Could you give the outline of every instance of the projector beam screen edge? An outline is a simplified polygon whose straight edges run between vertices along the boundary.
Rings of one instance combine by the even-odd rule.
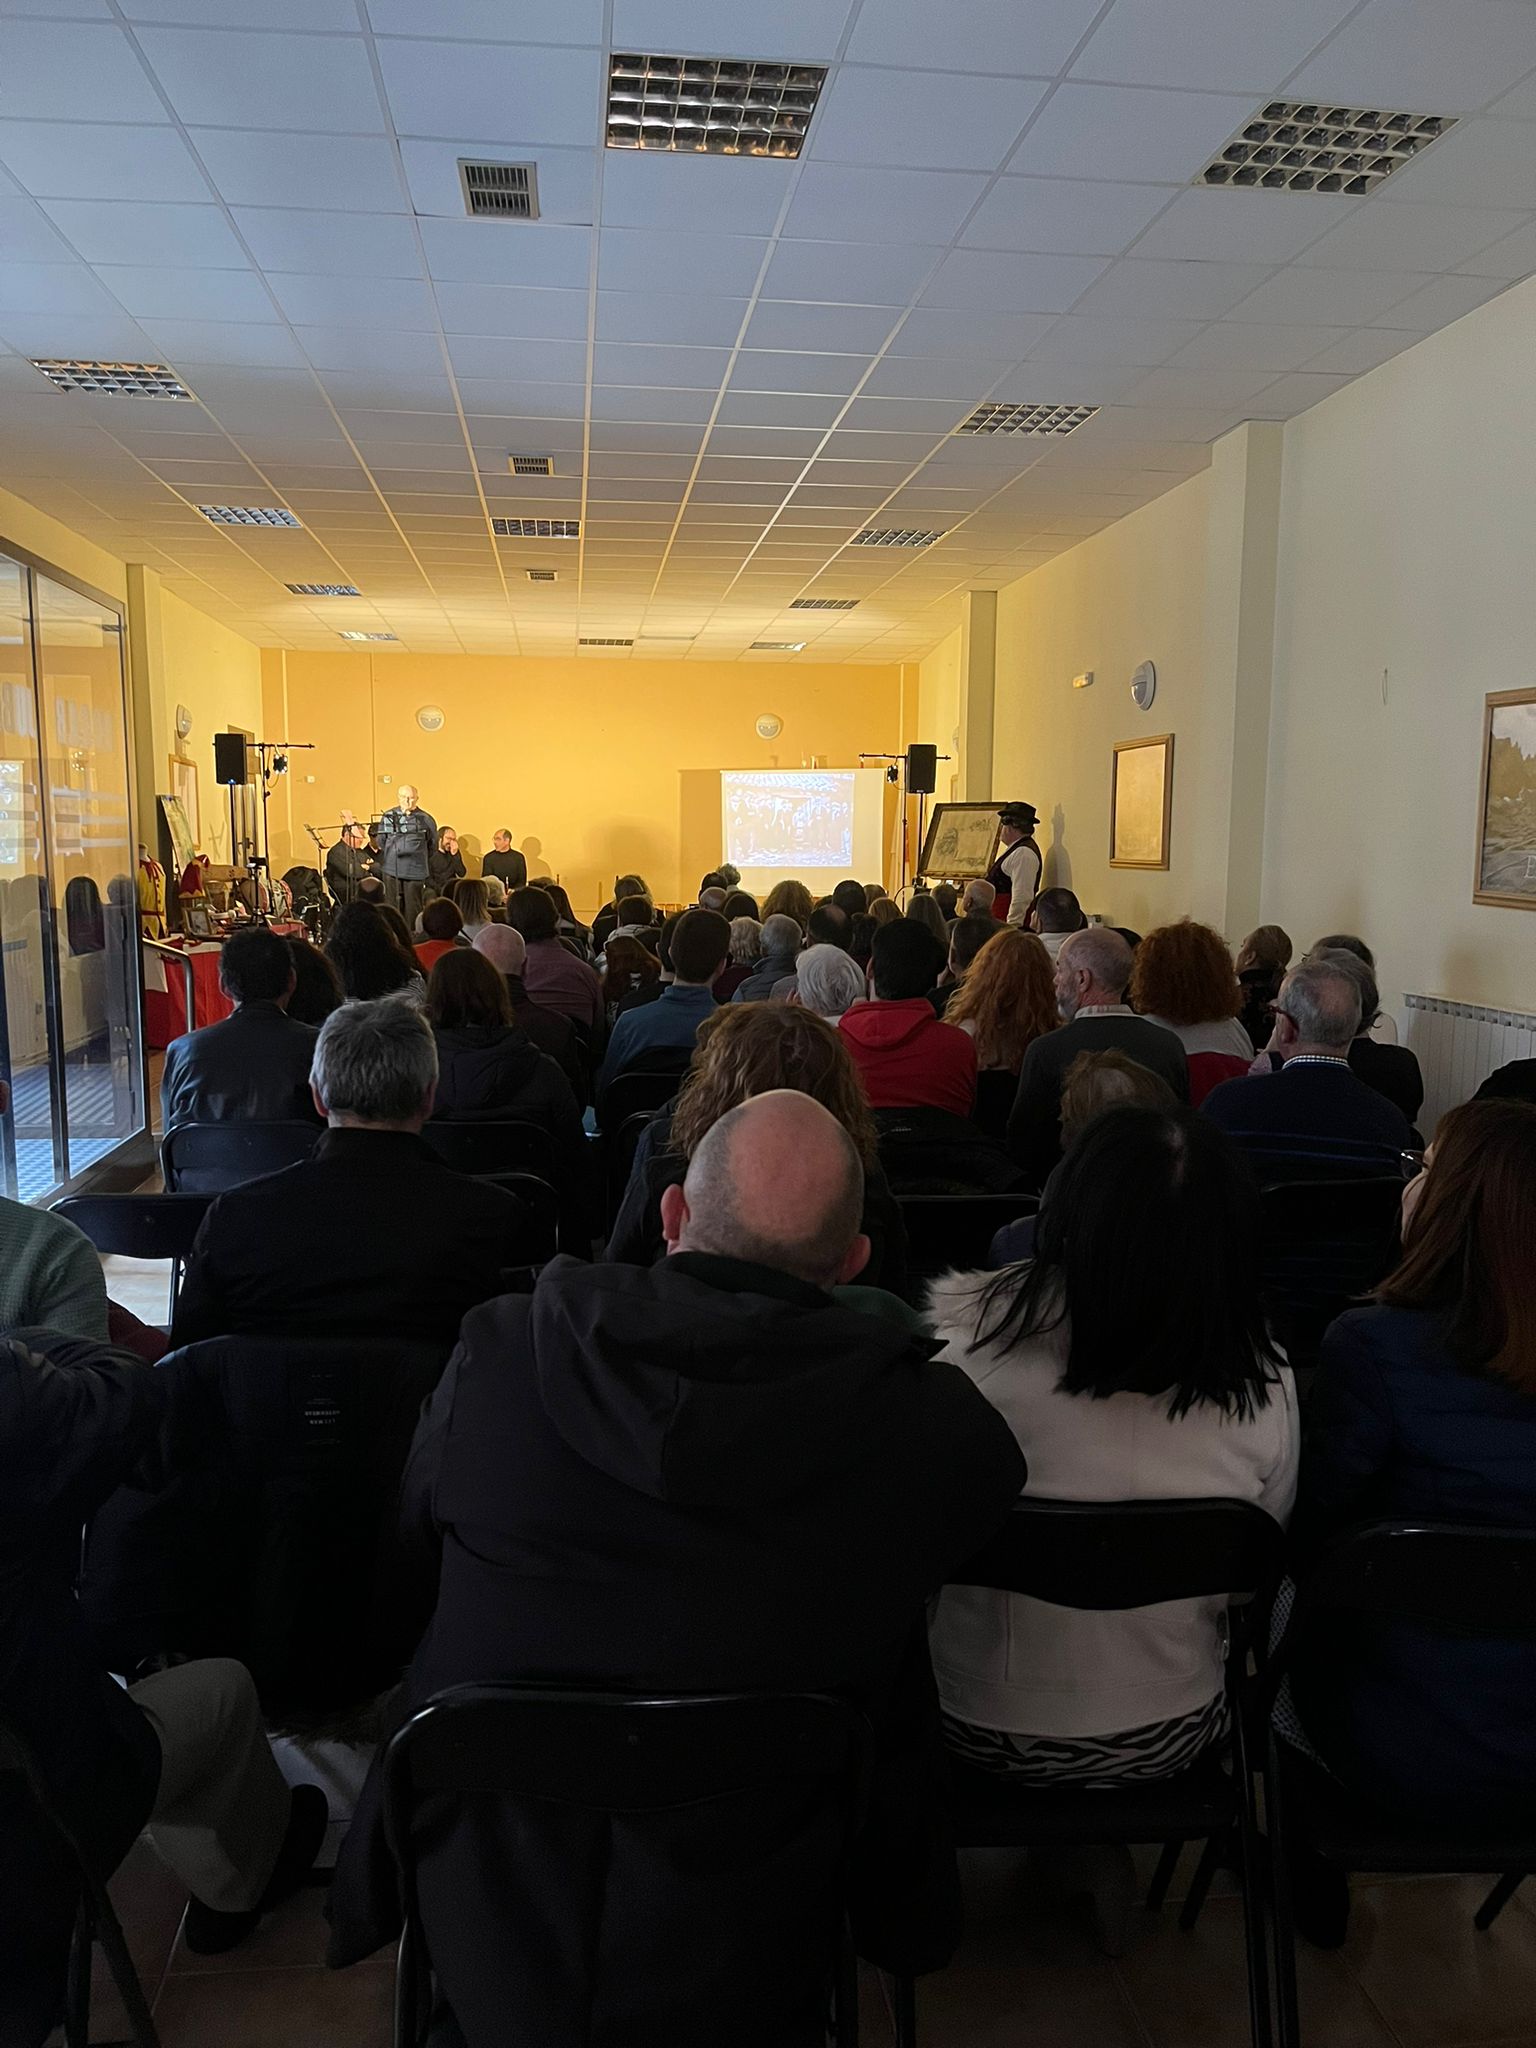
[[[884,776],[880,769],[721,771],[721,858],[742,870],[742,887],[760,898],[779,880],[801,879],[818,894],[827,894],[841,878],[872,880],[883,876]]]

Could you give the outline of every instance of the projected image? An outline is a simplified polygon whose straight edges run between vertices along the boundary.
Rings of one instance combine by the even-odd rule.
[[[721,776],[725,858],[742,869],[838,868],[847,874],[853,866],[854,826],[854,775],[853,771],[788,774],[781,771],[731,772]]]

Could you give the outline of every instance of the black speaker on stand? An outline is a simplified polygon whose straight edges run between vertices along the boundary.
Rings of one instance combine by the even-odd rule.
[[[243,785],[250,779],[247,761],[247,737],[239,732],[224,732],[213,735],[215,762],[215,780],[222,785]]]
[[[938,755],[936,744],[915,743],[908,746],[906,757],[906,788],[909,795],[931,795],[935,792]]]

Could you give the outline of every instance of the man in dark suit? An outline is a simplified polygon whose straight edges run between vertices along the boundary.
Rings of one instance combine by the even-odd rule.
[[[526,1209],[514,1196],[448,1169],[419,1134],[433,1104],[438,1061],[431,1031],[418,1009],[397,1000],[346,1004],[324,1023],[314,1052],[313,1105],[329,1125],[308,1161],[230,1190],[213,1201],[195,1240],[173,1327],[174,1346],[229,1334],[307,1337],[333,1335],[452,1342],[466,1309],[500,1291]]]
[[[404,1485],[405,1511],[441,1556],[435,1612],[406,1682],[405,1712],[450,1684],[553,1676],[566,1686],[667,1691],[811,1690],[853,1699],[875,1725],[871,1807],[851,1877],[853,1921],[867,1953],[879,1954],[877,1888],[914,1923],[920,1830],[937,1732],[925,1654],[910,1656],[925,1601],[1008,1515],[1026,1475],[1013,1437],[965,1374],[905,1328],[842,1306],[828,1291],[863,1268],[863,1175],[852,1141],[824,1108],[799,1092],[771,1091],[720,1118],[662,1204],[670,1256],[651,1268],[555,1261],[529,1297],[507,1296],[468,1317],[458,1352],[424,1413]],[[823,2038],[825,1984],[814,1919],[836,1863],[836,1821],[814,1797],[779,1784],[687,1821],[480,1802],[460,1820],[441,1812],[420,1857],[418,1895],[437,1983],[471,2043],[526,2036],[554,2048],[601,2039],[708,2048],[726,2038],[750,2048]],[[382,1839],[375,1768],[345,1847],[332,1896],[333,1962],[369,1955],[398,1925],[398,1891]],[[923,1967],[937,1966],[954,1935],[932,1930]],[[738,1996],[744,1974],[756,1985],[748,2012]]]
[[[173,1040],[167,1050],[162,1079],[163,1130],[187,1123],[309,1120],[315,1116],[308,1079],[317,1038],[316,1029],[285,1016],[296,978],[287,943],[264,926],[237,932],[225,943],[220,962],[220,986],[236,1007],[231,1017]]]
[[[526,886],[528,880],[526,859],[522,853],[514,848],[510,831],[506,828],[498,828],[493,835],[493,849],[482,857],[482,874],[500,880],[507,893]]]
[[[1134,962],[1131,948],[1115,929],[1092,927],[1066,935],[1056,958],[1055,987],[1062,1027],[1034,1040],[1026,1051],[1007,1132],[1010,1151],[1042,1185],[1061,1157],[1060,1113],[1062,1086],[1068,1069],[1080,1054],[1114,1048],[1164,1078],[1182,1103],[1189,1100],[1188,1065],[1177,1035],[1136,1015],[1123,1000]]]
[[[378,827],[382,849],[381,867],[390,901],[403,915],[412,931],[426,898],[430,877],[430,857],[437,848],[439,833],[435,819],[419,805],[419,793],[414,785],[400,785],[398,803],[383,813]]]
[[[1279,1071],[1229,1080],[1211,1091],[1201,1110],[1246,1149],[1263,1183],[1341,1176],[1381,1176],[1401,1172],[1401,1153],[1414,1145],[1413,1133],[1401,1110],[1351,1070],[1350,1051],[1361,1025],[1360,979],[1346,966],[1322,957],[1306,961],[1284,979],[1275,1008],[1275,1030],[1270,1050],[1283,1060]]]
[[[327,851],[325,863],[325,881],[333,901],[339,906],[358,900],[360,883],[374,872],[374,861],[369,849],[367,831],[347,813],[340,838]]]

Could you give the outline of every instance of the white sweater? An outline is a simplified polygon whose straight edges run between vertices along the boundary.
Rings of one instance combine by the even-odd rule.
[[[1288,1366],[1257,1417],[1239,1422],[1203,1402],[1177,1421],[1168,1419],[1167,1399],[1124,1393],[1101,1399],[1061,1393],[1056,1387],[1068,1352],[1065,1328],[1009,1348],[992,1344],[970,1351],[982,1291],[996,1275],[952,1273],[933,1284],[929,1315],[946,1357],[961,1366],[1010,1425],[1029,1465],[1026,1494],[1066,1500],[1111,1502],[1147,1498],[1221,1498],[1255,1502],[1284,1524],[1294,1503],[1299,1443],[1294,1382]],[[1205,1598],[1119,1612],[1083,1612],[988,1589],[948,1588],[934,1605],[929,1633],[940,1698],[946,1713],[973,1726],[1024,1735],[1069,1738],[1106,1736],[1185,1715],[1206,1705],[1223,1687],[1222,1599]]]

